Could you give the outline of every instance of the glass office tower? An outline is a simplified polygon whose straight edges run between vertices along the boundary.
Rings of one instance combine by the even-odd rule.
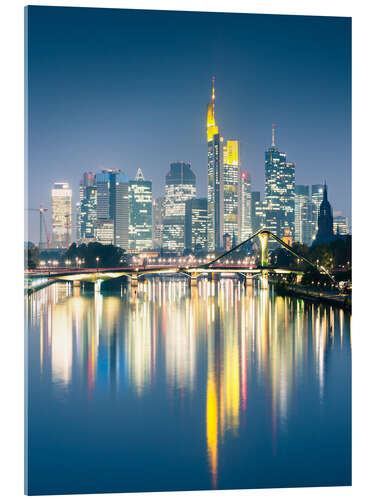
[[[135,180],[129,181],[129,249],[134,250],[141,250],[139,251],[150,249],[153,247],[152,240],[152,182],[145,180],[141,169],[138,169]]]

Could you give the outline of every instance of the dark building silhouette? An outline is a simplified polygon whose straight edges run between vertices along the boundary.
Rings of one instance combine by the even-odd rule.
[[[327,243],[334,239],[333,226],[333,215],[331,206],[328,200],[327,193],[327,187],[325,182],[324,187],[323,200],[320,206],[318,218],[318,230],[316,238],[314,244]]]

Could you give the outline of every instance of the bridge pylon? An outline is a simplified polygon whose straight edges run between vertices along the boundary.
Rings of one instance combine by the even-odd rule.
[[[268,259],[268,252],[269,232],[267,231],[261,231],[258,235],[258,237],[260,242],[261,250],[260,254],[261,253],[260,257],[262,267],[268,267],[269,262]]]

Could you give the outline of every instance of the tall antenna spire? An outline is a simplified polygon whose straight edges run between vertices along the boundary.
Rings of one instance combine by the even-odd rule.
[[[275,147],[275,124],[272,124],[272,142],[271,147]]]
[[[212,95],[211,102],[214,103],[215,99],[215,76],[212,76]]]

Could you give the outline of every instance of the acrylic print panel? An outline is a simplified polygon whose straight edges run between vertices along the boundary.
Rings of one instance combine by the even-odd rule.
[[[26,7],[26,82],[28,198],[28,233],[25,239],[25,290],[27,361],[26,490],[29,495],[88,493],[325,486],[351,485],[351,143],[351,20],[346,18],[46,7]]]

